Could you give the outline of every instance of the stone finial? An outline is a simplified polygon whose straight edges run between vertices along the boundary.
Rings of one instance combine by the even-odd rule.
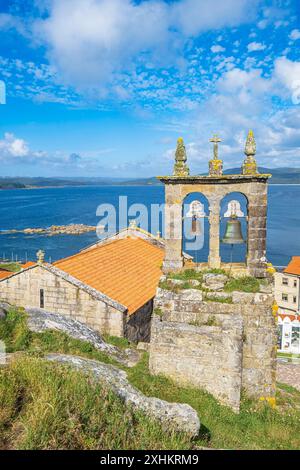
[[[42,264],[44,263],[45,255],[45,251],[40,249],[36,254],[37,256],[37,260],[38,264]]]
[[[221,176],[223,173],[223,162],[220,158],[219,160],[218,149],[218,145],[221,141],[221,140],[215,133],[213,137],[209,140],[214,144],[213,151],[213,159],[209,161],[209,176]]]
[[[249,130],[249,131],[246,142],[245,148],[245,152],[246,158],[243,164],[242,171],[243,175],[253,175],[258,173],[257,164],[256,159],[255,161],[256,147],[256,142],[254,136],[253,130]]]
[[[137,227],[137,224],[135,219],[134,219],[132,220],[131,220],[129,224],[129,228],[134,229],[138,228]]]
[[[249,130],[246,142],[245,149],[245,155],[248,156],[254,156],[256,153],[256,142],[254,136],[253,130]]]
[[[174,176],[189,176],[189,169],[186,163],[187,159],[186,150],[184,143],[183,138],[180,137],[177,141],[177,147],[175,155]]]

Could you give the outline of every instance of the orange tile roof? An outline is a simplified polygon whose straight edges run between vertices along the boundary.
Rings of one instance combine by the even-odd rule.
[[[36,265],[36,263],[31,261],[30,261],[26,262],[27,263],[21,265],[22,269],[27,269],[25,268],[31,267],[35,265]]]
[[[285,318],[289,318],[292,322],[296,320],[299,320],[299,317],[295,315],[287,314],[279,314],[279,316],[283,321]]]
[[[284,271],[284,272],[289,274],[300,275],[300,256],[294,256]]]
[[[1,269],[0,270],[0,280],[4,279],[11,276],[13,274],[15,274],[13,272]]]
[[[161,273],[161,267],[165,251],[140,238],[125,238],[116,240],[110,243],[98,246],[85,252],[81,252],[73,256],[55,262],[54,266],[64,271],[84,283],[92,287],[127,307],[129,314],[133,313],[139,308],[154,297]]]

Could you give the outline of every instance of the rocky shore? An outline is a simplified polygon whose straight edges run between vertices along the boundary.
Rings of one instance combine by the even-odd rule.
[[[16,229],[3,231],[2,230],[2,234],[16,233],[33,234],[44,234],[50,236],[63,234],[78,235],[85,233],[90,232],[96,231],[97,227],[96,226],[92,226],[81,224],[72,224],[68,225],[61,226],[53,225],[47,228],[27,228],[20,230],[14,230]]]

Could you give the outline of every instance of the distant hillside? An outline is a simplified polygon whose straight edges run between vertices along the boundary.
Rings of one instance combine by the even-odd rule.
[[[22,189],[54,187],[77,186],[104,185],[108,185],[119,184],[125,180],[125,178],[121,178],[83,177],[73,177],[67,178],[59,177],[53,178],[55,177],[0,177],[0,189]]]
[[[269,180],[270,184],[300,184],[300,168],[292,168],[288,167],[276,168],[273,169],[264,167],[259,167],[259,173],[268,173],[272,174],[272,178]],[[238,168],[229,169],[224,171],[225,174],[239,174],[241,170]]]
[[[263,167],[259,167],[259,172],[272,174],[272,178],[270,180],[270,184],[300,184],[300,168],[293,168],[285,167],[272,169]],[[121,185],[126,185],[130,186],[135,185],[153,185],[157,186],[163,184],[155,177],[151,177],[149,178],[144,178],[132,180],[125,181],[118,183]],[[240,168],[233,168],[224,170],[224,174],[240,174],[241,170]],[[204,176],[208,173],[203,173]]]
[[[0,177],[0,189],[22,189],[26,188],[51,187],[80,186],[109,186],[113,185],[126,186],[158,186],[163,184],[155,177],[130,179],[122,178],[96,177],[72,177],[68,178],[64,177],[49,178],[37,177]],[[300,168],[294,168],[286,167],[271,169],[272,168],[259,167],[259,173],[271,173],[272,177],[270,180],[270,184],[300,184]],[[238,168],[233,168],[224,170],[224,174],[239,174],[241,170]]]

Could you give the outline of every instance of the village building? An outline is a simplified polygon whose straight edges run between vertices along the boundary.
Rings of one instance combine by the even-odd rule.
[[[161,274],[161,269],[164,256],[164,245],[162,240],[138,228],[132,226],[111,237],[101,241],[74,255],[51,264],[44,262],[43,253],[40,253],[39,261],[17,273],[9,273],[9,277],[0,279],[0,293],[1,299],[19,306],[41,308],[54,313],[59,313],[81,321],[99,332],[114,336],[125,337],[132,341],[149,341],[150,333],[150,324],[153,301]]]
[[[278,324],[279,335],[278,336],[278,345],[279,351],[289,353],[300,354],[300,256],[294,256],[283,272],[277,272],[275,275],[275,298],[279,307]]]

